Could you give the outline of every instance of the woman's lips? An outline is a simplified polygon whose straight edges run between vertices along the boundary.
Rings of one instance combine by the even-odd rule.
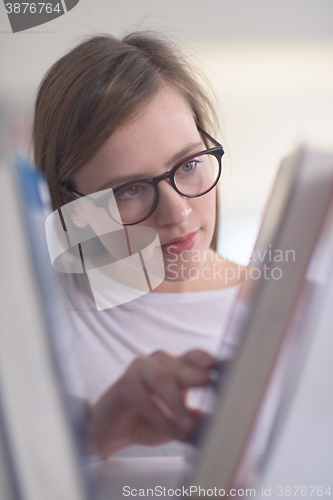
[[[192,249],[196,243],[198,236],[198,231],[192,232],[187,234],[182,237],[172,239],[165,244],[161,246],[163,253],[170,254],[180,254],[184,251],[188,251]]]

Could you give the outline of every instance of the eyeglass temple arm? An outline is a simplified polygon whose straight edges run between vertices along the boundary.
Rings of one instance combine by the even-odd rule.
[[[104,199],[108,197],[108,193],[101,197],[97,200],[92,199],[89,195],[86,195],[74,190],[70,189],[68,190],[77,197],[80,198],[84,198],[86,202],[90,203],[91,205],[96,206],[100,205],[103,201]]]
[[[222,145],[215,139],[209,134],[198,125],[197,124],[197,128],[200,133],[201,133],[213,142],[216,146],[220,147],[224,150]]]

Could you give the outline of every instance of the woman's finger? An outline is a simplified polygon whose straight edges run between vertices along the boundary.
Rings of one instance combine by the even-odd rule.
[[[210,380],[210,371],[216,364],[216,359],[206,352],[199,350],[193,350],[181,356],[174,357],[167,354],[162,351],[157,351],[147,358],[152,361],[152,365],[156,365],[155,370],[159,368],[165,372],[167,376],[172,378],[181,389],[185,389],[196,386],[201,386],[207,384]]]
[[[178,357],[171,356],[161,351],[157,351],[147,358],[135,361],[132,365],[132,370],[136,371],[137,375],[148,390],[159,399],[161,408],[168,417],[177,421],[177,425],[187,432],[193,427],[193,420],[188,411],[185,405],[184,390],[190,387],[204,385],[210,381],[209,372],[215,361],[210,355],[201,351],[193,351],[182,356]]]
[[[216,358],[212,356],[208,353],[204,351],[197,349],[198,350],[193,350],[186,353],[178,358],[183,361],[187,364],[189,364],[200,368],[209,370],[209,369],[213,368],[216,363]]]
[[[181,383],[180,385],[176,373],[178,368],[176,360],[168,355],[160,355],[152,356],[143,360],[136,360],[132,365],[132,370],[135,370],[143,385],[150,395],[154,397],[156,402],[161,410],[169,420],[174,422],[174,426],[178,431],[182,430],[187,434],[193,426],[193,421],[185,406],[183,393]]]

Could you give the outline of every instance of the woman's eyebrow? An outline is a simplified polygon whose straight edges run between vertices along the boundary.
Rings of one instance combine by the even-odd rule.
[[[96,190],[99,191],[109,188],[113,185],[114,186],[120,186],[123,184],[133,181],[137,181],[147,179],[149,179],[149,175],[145,174],[138,174],[134,175],[129,175],[116,178],[109,181],[104,184]],[[202,141],[198,141],[198,142],[187,145],[170,158],[165,165],[166,170],[167,169],[174,166],[176,163],[187,156],[196,148],[204,146]]]
[[[179,161],[187,156],[191,153],[191,151],[200,146],[202,147],[203,145],[203,141],[199,141],[186,146],[185,147],[170,158],[166,164],[166,168],[169,168],[173,166]]]

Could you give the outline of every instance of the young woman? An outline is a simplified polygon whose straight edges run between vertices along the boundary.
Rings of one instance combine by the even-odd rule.
[[[220,177],[223,148],[209,133],[215,118],[214,108],[182,59],[170,45],[149,34],[132,34],[121,40],[108,36],[98,36],[85,41],[55,63],[42,81],[36,103],[33,137],[36,164],[44,173],[49,184],[55,209],[86,196],[98,203],[110,188],[114,207],[107,203],[105,210],[114,221],[118,217],[125,228],[148,227],[156,231],[162,250],[165,278],[157,288],[137,299],[110,309],[97,311],[87,274],[66,275],[70,314],[74,325],[75,337],[74,344],[85,381],[87,400],[99,407],[101,426],[100,448],[105,455],[132,443],[160,443],[174,438],[185,439],[193,427],[193,416],[184,403],[184,389],[206,383],[220,339],[227,311],[236,293],[240,270],[237,265],[220,258],[217,253],[216,185]],[[99,222],[83,204],[71,204],[70,224],[83,231],[88,228],[98,234]],[[108,250],[108,239],[100,236],[103,246]],[[113,426],[108,425],[110,412],[114,417]]]

